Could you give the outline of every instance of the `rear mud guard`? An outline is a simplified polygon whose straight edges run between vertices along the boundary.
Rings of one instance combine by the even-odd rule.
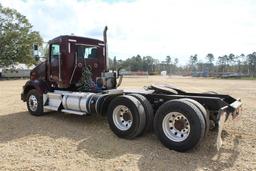
[[[225,106],[219,110],[219,117],[218,126],[219,124],[217,139],[216,144],[218,152],[222,145],[222,140],[221,135],[224,125],[224,124],[227,120],[230,114],[232,115],[232,119],[235,119],[240,113],[241,115],[242,104],[240,99],[237,100],[228,106]]]

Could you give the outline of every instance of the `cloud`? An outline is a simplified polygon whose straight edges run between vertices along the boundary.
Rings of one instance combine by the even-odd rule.
[[[3,5],[16,9],[26,16],[34,26],[34,30],[39,30],[45,41],[50,39],[59,35],[74,33],[76,35],[92,37],[102,39],[102,32],[106,24],[109,28],[109,48],[111,57],[116,56],[123,59],[137,54],[154,56],[160,60],[164,60],[167,55],[174,57],[178,57],[182,63],[185,63],[190,55],[197,53],[202,58],[209,52],[213,53],[217,56],[229,53],[250,53],[255,51],[256,43],[256,2],[249,0],[196,0],[192,1],[186,0],[165,0],[153,1],[149,0],[127,1],[118,1],[114,0],[102,1],[91,1],[56,0],[32,1],[33,0],[21,1],[17,0],[7,1],[0,0]]]

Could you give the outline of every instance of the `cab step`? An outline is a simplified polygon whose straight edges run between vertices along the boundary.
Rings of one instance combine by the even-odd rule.
[[[62,101],[62,96],[61,94],[51,93],[50,92],[48,93],[44,96],[43,95],[44,100],[43,98],[44,104],[44,110],[47,110],[58,111],[59,108]]]
[[[86,115],[86,113],[84,112],[76,111],[72,110],[62,109],[61,111],[65,113],[67,113],[79,115]]]

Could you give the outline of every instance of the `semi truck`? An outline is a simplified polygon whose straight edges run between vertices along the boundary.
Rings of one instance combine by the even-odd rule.
[[[119,88],[123,78],[119,71],[110,71],[108,64],[107,27],[104,28],[103,35],[103,40],[99,40],[86,37],[80,37],[72,35],[65,35],[57,37],[49,41],[49,52],[46,60],[35,67],[30,73],[30,78],[23,87],[21,98],[27,104],[27,108],[30,113],[35,116],[41,116],[50,111],[56,111],[70,114],[81,115],[99,115],[106,116],[110,128],[118,137],[128,139],[133,139],[144,134],[149,131],[153,130],[163,145],[170,149],[181,152],[185,152],[199,145],[210,129],[218,129],[218,135],[216,145],[219,150],[221,143],[221,134],[224,122],[230,117],[234,118],[238,116],[241,110],[241,100],[233,98],[229,95],[213,93],[214,92],[198,93],[191,93],[170,85],[150,85],[141,90],[136,91],[128,90],[124,90]]]

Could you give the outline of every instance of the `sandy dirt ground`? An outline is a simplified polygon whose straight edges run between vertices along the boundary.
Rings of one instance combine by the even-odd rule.
[[[134,140],[127,140],[121,139],[114,135],[109,128],[106,118],[95,116],[90,116],[86,117],[53,112],[41,117],[36,117],[32,116],[27,112],[26,105],[20,99],[20,94],[22,86],[26,80],[14,80],[0,81],[0,170],[121,170],[211,170],[256,170],[256,81],[204,79],[194,78],[164,77],[137,77],[133,78],[125,78],[123,82],[123,88],[139,88],[152,83],[168,83],[173,84],[187,91],[200,92],[211,90],[241,98],[243,103],[243,112],[241,116],[234,121],[230,120],[225,125],[225,129],[222,134],[223,140],[223,145],[218,153],[214,147],[214,141],[217,133],[211,132],[209,134],[199,147],[187,153],[179,153],[168,149],[164,147],[153,133],[149,133]]]

